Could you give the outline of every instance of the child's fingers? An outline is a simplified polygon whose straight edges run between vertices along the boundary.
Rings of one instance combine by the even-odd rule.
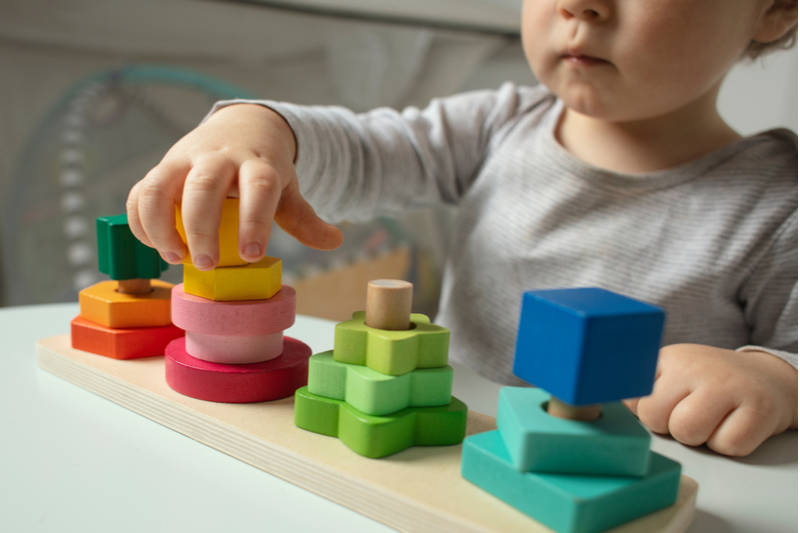
[[[711,436],[721,423],[736,407],[732,400],[728,395],[706,388],[700,388],[695,390],[678,403],[673,410],[669,420],[669,432],[675,439],[684,444],[692,446],[698,446],[708,441]]]
[[[225,157],[208,157],[198,161],[189,173],[183,188],[183,195],[181,205],[181,214],[188,246],[194,266],[200,270],[212,270],[219,261],[219,242],[218,231],[221,220],[222,205],[236,173],[236,168],[233,162]]]
[[[625,399],[621,401],[631,412],[634,416],[638,416],[638,405],[640,398],[633,398],[629,399]]]
[[[180,262],[186,253],[185,247],[175,227],[175,203],[179,198],[184,179],[189,171],[189,164],[182,162],[169,162],[160,164],[149,172],[134,188],[127,207],[129,223],[134,234],[144,243],[157,249],[165,261],[174,264]],[[148,242],[143,241],[142,237],[146,238]]]
[[[344,239],[340,230],[334,226],[325,222],[317,216],[313,208],[301,195],[294,180],[293,183],[285,188],[275,215],[275,220],[285,231],[303,244],[312,248],[323,250],[332,250],[338,248]]]
[[[140,241],[147,246],[154,248],[154,246],[144,231],[144,230],[139,219],[138,208],[138,190],[143,181],[138,181],[132,188],[129,194],[126,204],[126,210],[128,218],[128,224],[134,236]]]
[[[719,453],[732,456],[742,456],[747,455],[753,451],[775,431],[775,424],[772,418],[765,417],[763,412],[746,407],[740,407],[731,412],[722,422],[716,430],[709,438],[707,442],[708,447]]]
[[[670,416],[676,405],[692,392],[689,388],[679,383],[669,383],[662,378],[655,384],[651,395],[640,398],[637,404],[637,415],[642,423],[655,432],[661,434],[668,434]]]
[[[281,182],[274,168],[260,160],[251,159],[244,162],[239,168],[238,191],[239,198],[240,222],[238,238],[239,244],[239,253],[242,259],[249,262],[259,261],[265,254],[269,240],[272,223],[281,195]]]

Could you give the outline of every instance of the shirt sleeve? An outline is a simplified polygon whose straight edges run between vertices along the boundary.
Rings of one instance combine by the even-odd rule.
[[[255,103],[269,107],[284,117],[296,136],[298,148],[296,166],[302,193],[321,217],[331,222],[368,220],[380,216],[393,216],[418,207],[425,207],[439,203],[456,204],[472,183],[498,138],[523,111],[550,97],[544,88],[519,88],[509,83],[494,91],[476,91],[434,100],[424,109],[409,107],[401,111],[382,107],[361,115],[337,106],[306,106],[263,100],[235,100],[218,102],[206,118],[221,107],[237,103]]]
[[[797,275],[798,267],[798,225],[797,210],[781,226],[773,243],[758,263],[742,288],[741,297],[744,302],[745,319],[751,330],[751,344],[738,350],[761,350],[772,354],[786,361],[794,367],[798,368],[798,335],[797,331],[798,317]]]

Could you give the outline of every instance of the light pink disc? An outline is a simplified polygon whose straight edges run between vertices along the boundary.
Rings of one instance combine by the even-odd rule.
[[[182,283],[172,288],[172,322],[183,330],[210,335],[247,336],[264,335],[281,332],[292,326],[295,321],[296,291],[286,284],[271,298],[267,300],[233,301],[215,301],[185,293]]]
[[[224,364],[248,364],[264,362],[278,357],[283,352],[283,331],[265,335],[243,336],[211,335],[195,332],[186,332],[186,350],[191,356],[205,361]]]
[[[168,345],[165,352],[165,364],[166,382],[174,390],[184,395],[203,400],[226,403],[248,403],[270,401],[292,396],[297,389],[307,384],[308,363],[312,349],[300,341],[289,337],[284,337],[284,350],[280,357],[261,363],[237,365],[227,365],[203,361],[190,356],[185,349],[185,338],[181,337]]]

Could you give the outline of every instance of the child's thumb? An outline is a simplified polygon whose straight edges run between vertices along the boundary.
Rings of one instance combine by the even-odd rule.
[[[297,188],[289,186],[283,192],[275,216],[275,220],[282,229],[306,246],[321,250],[332,250],[338,248],[342,243],[344,237],[338,228],[322,220],[316,213],[313,208],[302,196]]]

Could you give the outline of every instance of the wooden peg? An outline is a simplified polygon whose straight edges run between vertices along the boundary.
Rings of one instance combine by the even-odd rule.
[[[126,294],[149,294],[152,290],[150,279],[146,279],[134,278],[135,279],[119,280],[118,283],[118,292]]]
[[[413,286],[410,282],[399,280],[373,280],[368,283],[368,288],[365,325],[376,329],[391,330],[408,330],[410,326],[410,320]]]
[[[601,413],[601,408],[600,404],[594,404],[583,406],[577,406],[564,402],[553,396],[551,396],[548,406],[547,412],[552,416],[564,419],[583,421],[590,421],[598,419]]]

